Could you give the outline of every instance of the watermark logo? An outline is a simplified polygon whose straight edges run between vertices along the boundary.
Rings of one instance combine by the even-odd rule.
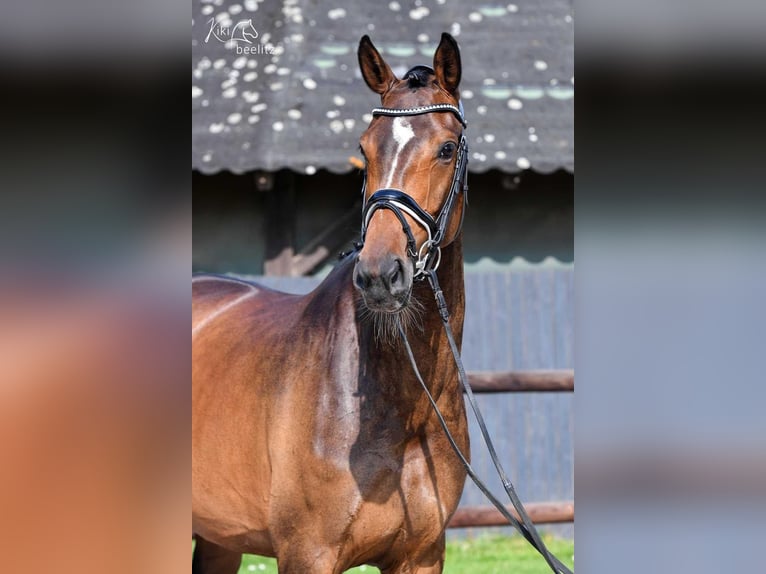
[[[209,26],[209,30],[204,42],[208,43],[211,37],[221,42],[225,43],[231,41],[252,44],[252,41],[258,38],[258,33],[252,23],[252,19],[242,20],[235,25],[233,29],[212,17],[208,22]]]
[[[260,36],[252,23],[252,19],[240,20],[233,28],[212,16],[207,23],[209,26],[208,32],[203,42],[208,43],[212,39],[225,43],[227,48],[233,48],[237,54],[274,54],[274,49],[271,45],[252,44]]]

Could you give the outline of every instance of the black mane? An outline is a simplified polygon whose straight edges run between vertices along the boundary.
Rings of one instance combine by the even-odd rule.
[[[420,65],[412,68],[408,71],[402,79],[408,81],[408,87],[414,89],[429,86],[435,75],[433,69],[427,66]]]

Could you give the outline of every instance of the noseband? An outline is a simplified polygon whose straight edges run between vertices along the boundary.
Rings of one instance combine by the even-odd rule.
[[[379,189],[372,194],[363,207],[362,218],[361,242],[364,243],[368,226],[375,212],[381,209],[391,210],[399,220],[407,237],[407,252],[415,267],[414,280],[424,280],[428,271],[435,271],[440,264],[442,242],[444,238],[450,215],[453,210],[457,196],[462,192],[464,207],[466,202],[468,186],[467,177],[468,150],[465,135],[461,133],[460,141],[458,146],[456,165],[448,195],[437,216],[434,217],[420,206],[412,197],[400,189],[390,188]],[[458,107],[450,104],[434,104],[411,108],[373,108],[372,116],[411,116],[443,112],[453,113],[465,129],[467,125],[463,114],[462,101]],[[408,215],[426,230],[428,238],[418,249],[412,230],[404,214]],[[364,198],[366,190],[366,179],[362,192]]]

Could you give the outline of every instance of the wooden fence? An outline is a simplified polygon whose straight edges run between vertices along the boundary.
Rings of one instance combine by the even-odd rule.
[[[574,370],[532,370],[525,371],[491,372],[469,372],[468,377],[471,388],[475,393],[528,392],[574,392]],[[448,524],[448,528],[507,526],[508,522],[497,509],[489,505],[483,506],[460,506]],[[574,501],[553,501],[551,502],[526,502],[524,506],[534,524],[574,523]],[[518,513],[508,504],[507,509],[518,519]]]

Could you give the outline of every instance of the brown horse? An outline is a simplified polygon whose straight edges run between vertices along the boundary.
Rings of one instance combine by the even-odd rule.
[[[398,80],[366,35],[360,43],[358,54],[362,74],[369,87],[381,96],[383,112],[375,114],[360,143],[367,162],[366,189],[405,194],[417,204],[412,208],[366,210],[362,248],[344,259],[314,291],[304,296],[289,295],[228,277],[195,276],[193,280],[193,529],[197,539],[193,562],[193,573],[235,573],[244,552],[277,557],[280,574],[338,573],[359,564],[372,564],[386,573],[441,573],[444,564],[445,526],[458,505],[466,473],[451,449],[413,372],[401,342],[390,336],[401,325],[407,329],[417,363],[461,449],[468,452],[468,432],[462,393],[434,299],[426,281],[418,281],[418,256],[439,245],[438,275],[451,315],[451,326],[459,342],[463,331],[464,297],[461,225],[465,191],[459,185],[458,200],[448,203],[463,141],[458,89],[461,72],[459,49],[451,36],[444,34],[435,54],[433,69],[419,65]],[[441,237],[434,237],[416,216],[418,206],[434,218],[447,202]]]

